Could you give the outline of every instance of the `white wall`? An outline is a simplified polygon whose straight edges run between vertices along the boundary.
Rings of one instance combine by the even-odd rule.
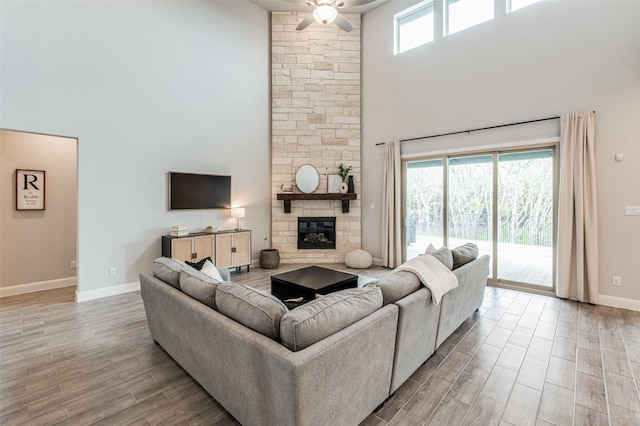
[[[269,77],[268,13],[250,2],[232,2],[44,1],[16,2],[2,1],[2,58],[0,127],[12,129],[77,137],[79,177],[79,291],[88,295],[138,281],[138,272],[150,270],[151,261],[160,255],[160,236],[167,233],[169,225],[180,224],[195,232],[209,225],[225,228],[236,225],[226,211],[167,211],[166,176],[167,171],[231,174],[233,203],[247,208],[243,227],[252,229],[253,258],[271,243],[262,239],[270,235],[269,106]],[[109,267],[116,267],[118,276],[109,278]]]
[[[0,130],[0,172],[1,180],[0,193],[1,201],[0,227],[2,234],[0,249],[2,262],[0,264],[0,288],[23,286],[27,284],[60,281],[74,283],[76,271],[70,268],[70,262],[76,259],[77,231],[77,217],[76,140],[72,139],[2,130]],[[45,210],[16,210],[15,205],[15,169],[45,170]]]
[[[604,1],[544,1],[399,55],[393,56],[393,14],[417,1],[391,1],[365,14],[363,21],[363,145],[362,149],[363,177],[363,248],[380,258],[380,238],[382,179],[384,149],[374,145],[387,140],[409,138],[553,116],[575,111],[596,110],[596,123],[600,256],[600,294],[640,301],[640,245],[640,217],[624,217],[624,205],[640,205],[640,24],[640,1],[609,2]],[[542,138],[559,134],[559,124],[555,121],[544,124],[406,143],[401,146],[403,156],[490,145],[494,143]],[[622,275],[623,287],[611,287],[611,276]],[[626,159],[621,163],[614,162],[614,153],[623,153]]]

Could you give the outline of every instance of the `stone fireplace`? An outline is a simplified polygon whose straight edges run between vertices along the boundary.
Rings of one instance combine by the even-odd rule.
[[[282,263],[341,263],[350,251],[361,248],[361,96],[361,43],[360,28],[361,18],[359,14],[346,14],[355,27],[352,32],[346,33],[334,25],[312,25],[303,31],[296,31],[294,27],[309,14],[305,13],[273,11],[271,17],[271,92],[272,224],[272,248],[278,249]],[[348,213],[343,213],[341,201],[311,199],[290,201],[290,213],[285,213],[282,201],[277,201],[277,194],[282,191],[281,187],[294,185],[294,193],[300,193],[295,186],[295,174],[299,167],[306,164],[313,166],[319,173],[319,185],[313,194],[328,193],[328,174],[337,174],[339,163],[352,167],[351,174],[355,179],[355,192],[359,198],[350,202]],[[316,246],[302,249],[298,246],[299,218],[335,218],[333,249]],[[312,235],[314,241],[322,236]]]
[[[298,231],[297,247],[299,250],[306,249],[336,249],[336,231],[335,227],[336,221],[336,217],[298,217]]]

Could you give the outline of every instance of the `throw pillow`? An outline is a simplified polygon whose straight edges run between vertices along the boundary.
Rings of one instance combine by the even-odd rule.
[[[200,271],[206,275],[210,277],[219,282],[220,282],[224,281],[220,273],[213,263],[207,258],[204,263]]]
[[[452,270],[454,261],[452,251],[446,247],[441,248],[436,250],[429,254],[435,257],[442,263],[450,270]]]
[[[397,271],[389,274],[375,283],[367,284],[364,287],[379,287],[382,293],[383,301],[383,305],[393,303],[418,290],[421,285],[419,278],[414,273],[407,271]]]
[[[180,290],[180,274],[185,268],[185,264],[182,262],[175,259],[165,257],[161,257],[154,260],[152,264],[152,272],[155,277]]]
[[[343,329],[367,316],[381,307],[383,298],[380,288],[372,286],[363,288],[349,289],[340,291],[326,295],[288,312],[282,317],[280,333],[283,345],[293,351],[301,350]]]
[[[180,276],[180,288],[184,293],[206,305],[214,309],[217,309],[215,298],[217,288],[220,281],[217,281],[201,273],[194,270],[188,271],[185,269]]]
[[[192,267],[197,270],[201,270],[203,266],[207,260],[211,262],[212,262],[211,258],[209,257],[202,259],[201,260],[197,262],[193,262],[185,261],[186,264]]]
[[[279,340],[281,319],[288,310],[286,306],[279,300],[270,294],[266,294],[247,286],[231,283],[224,282],[217,286],[215,298],[217,307],[219,312],[241,324],[255,331],[275,340]]]
[[[463,265],[472,261],[477,258],[479,253],[478,248],[475,244],[471,243],[467,243],[451,250],[453,258],[453,269],[456,269]]]
[[[436,251],[436,250],[435,246],[431,243],[430,243],[425,251],[424,255],[425,254],[431,254]]]

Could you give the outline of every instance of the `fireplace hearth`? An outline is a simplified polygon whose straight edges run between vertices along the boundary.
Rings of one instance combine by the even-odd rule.
[[[298,217],[298,232],[297,249],[336,249],[336,217]]]

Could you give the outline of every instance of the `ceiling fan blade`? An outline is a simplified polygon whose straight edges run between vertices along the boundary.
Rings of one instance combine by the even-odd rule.
[[[349,20],[347,18],[340,14],[338,14],[334,22],[337,26],[346,32],[350,32],[353,30],[353,26]]]
[[[344,7],[356,7],[364,5],[372,2],[376,0],[342,0],[343,4],[344,2]]]
[[[302,31],[314,22],[315,22],[313,15],[310,15],[302,21],[300,23],[296,28],[297,31]]]

